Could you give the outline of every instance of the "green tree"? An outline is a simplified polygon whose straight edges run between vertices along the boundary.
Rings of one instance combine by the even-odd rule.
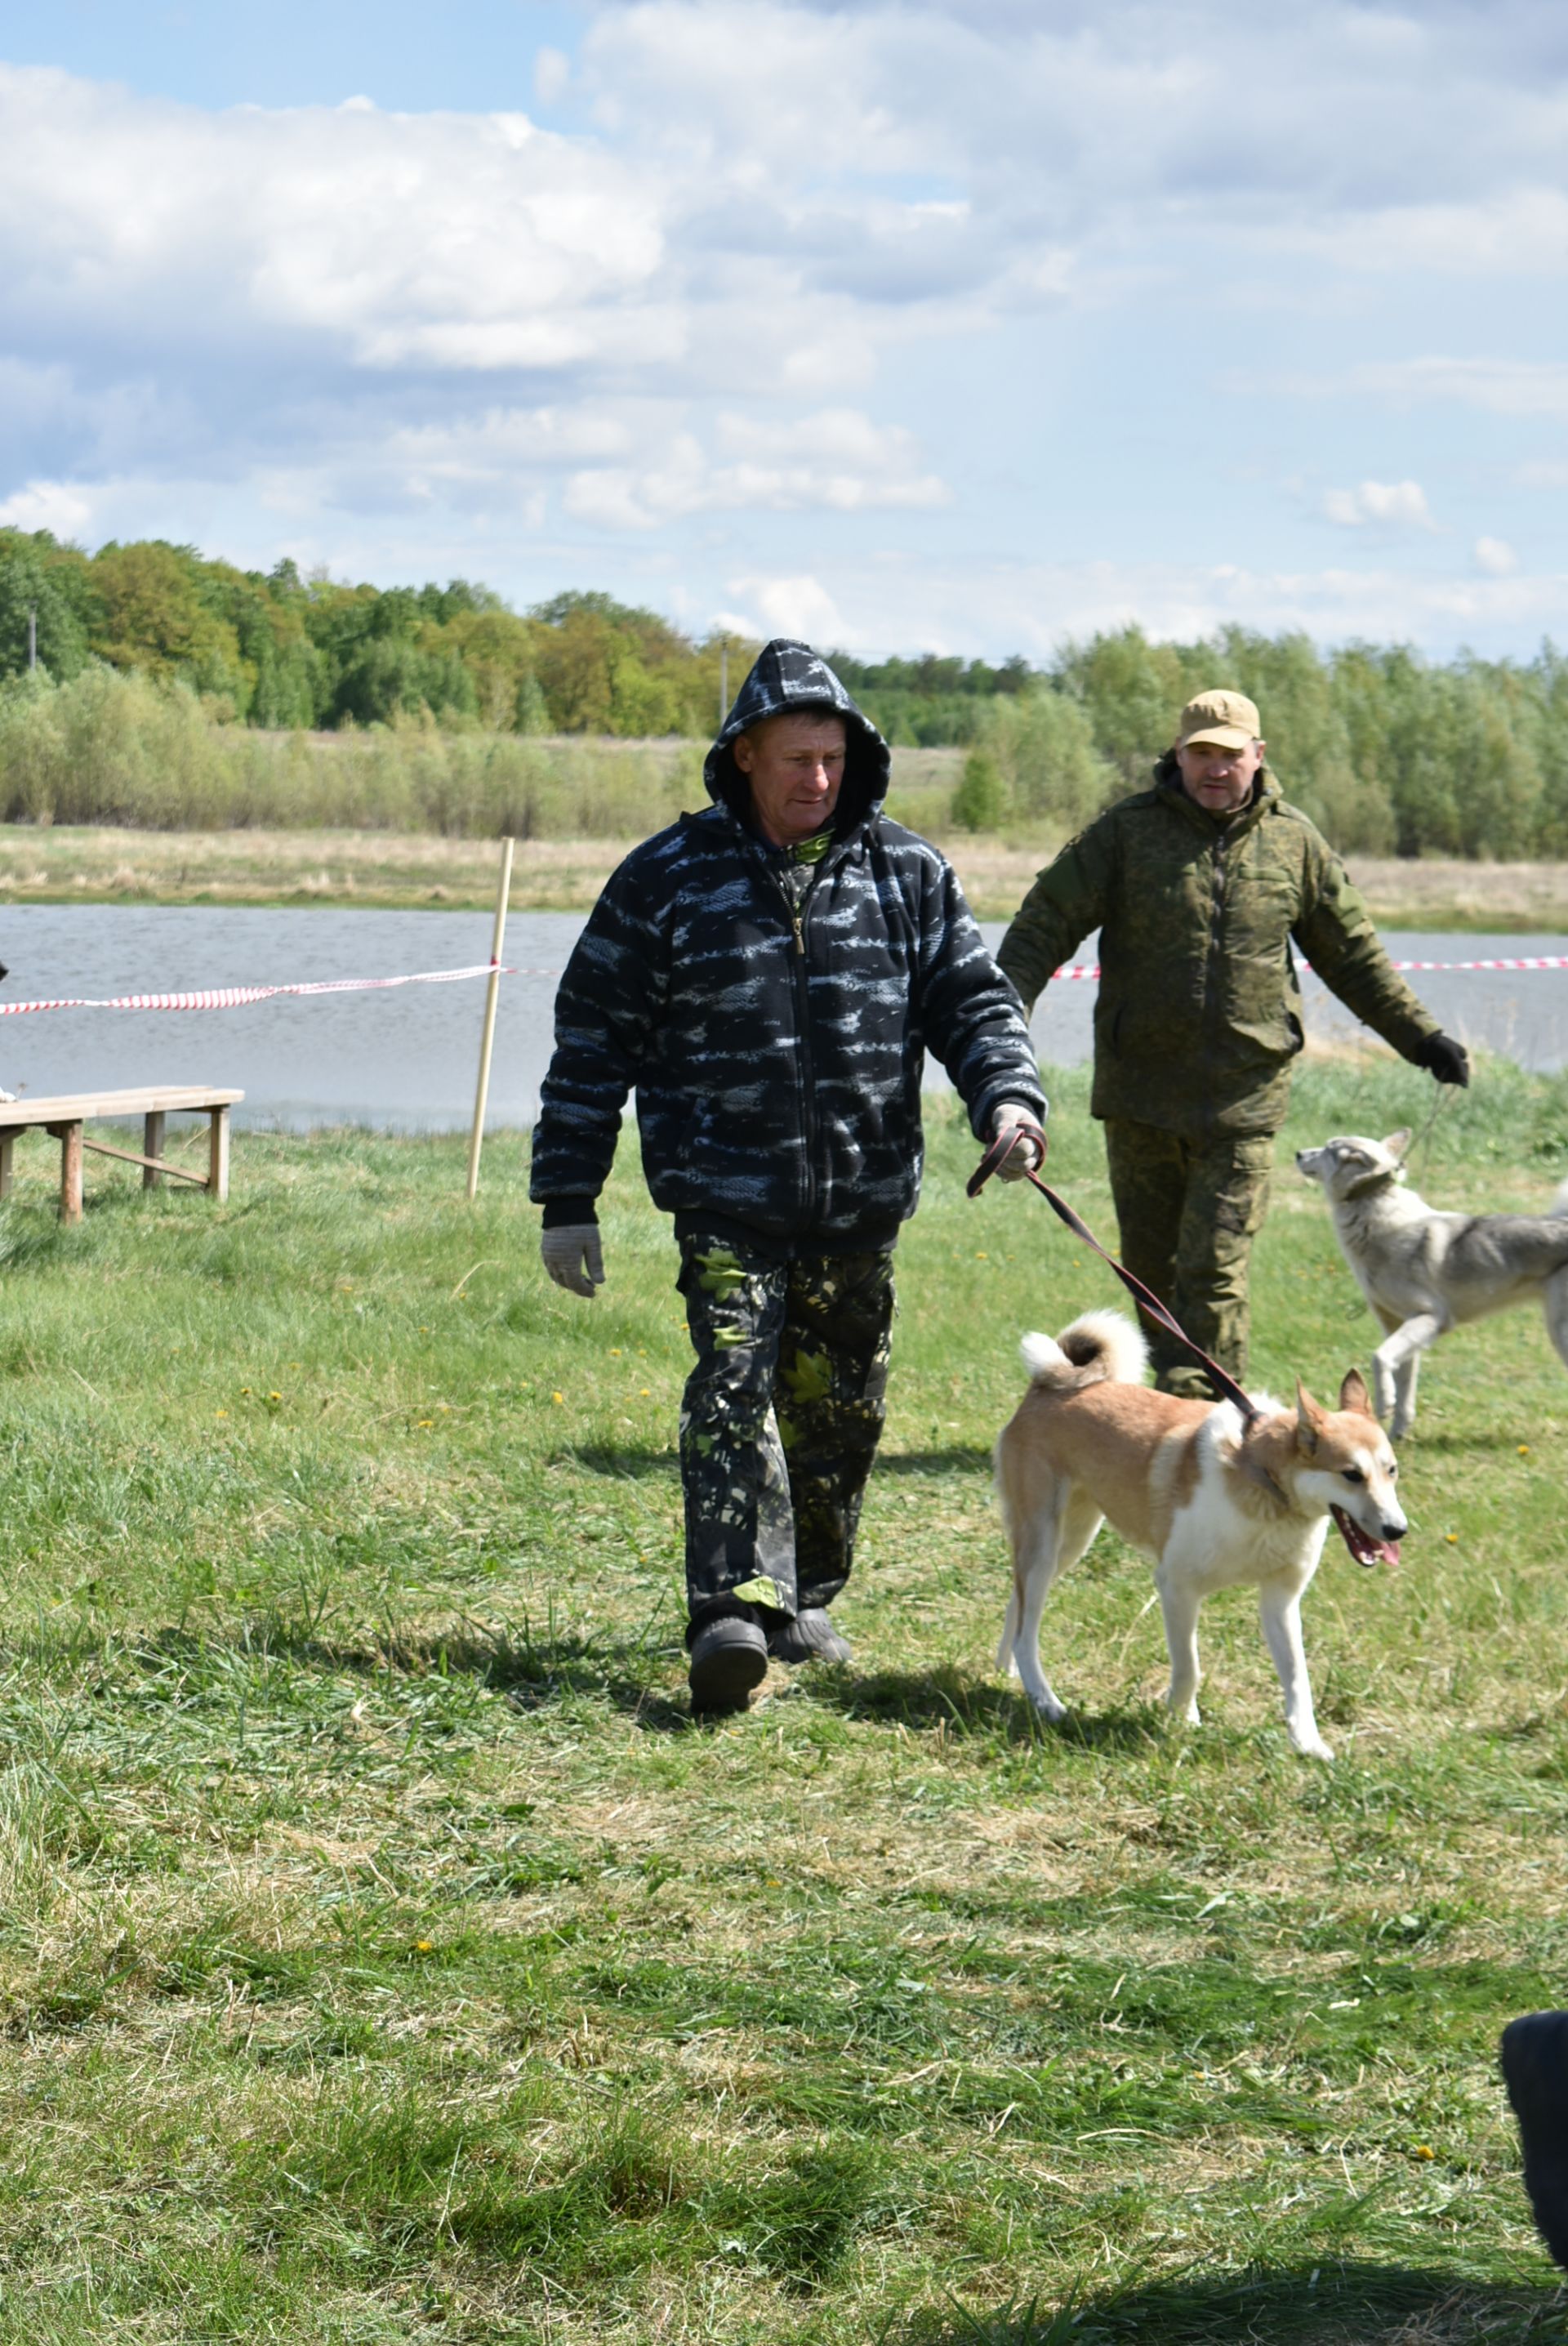
[[[1053,680],[1066,698],[1078,703],[1086,713],[1097,750],[1115,766],[1127,790],[1146,787],[1154,763],[1174,740],[1176,716],[1192,690],[1220,678],[1210,676],[1188,679],[1192,672],[1181,647],[1150,644],[1137,627],[1092,638],[1086,645],[1069,645],[1053,669]]]
[[[29,615],[35,618],[36,659],[56,680],[66,680],[78,673],[87,658],[87,630],[77,604],[70,592],[65,566],[49,558],[56,550],[54,539],[46,532],[34,536],[0,529],[0,677],[20,675],[28,668]]]
[[[100,612],[90,648],[117,668],[137,668],[153,677],[184,682],[241,714],[249,701],[251,679],[245,673],[236,627],[208,607],[196,574],[199,560],[193,550],[158,540],[123,545],[110,542],[93,558],[92,577]]]
[[[951,820],[956,827],[972,832],[991,831],[999,828],[1008,811],[1008,791],[994,757],[985,750],[972,750],[965,760],[962,779],[954,792],[950,810]]]
[[[997,697],[991,702],[983,734],[983,748],[996,765],[1016,811],[1075,831],[1124,790],[1122,772],[1097,749],[1088,711],[1066,693],[1039,680],[1024,694]]]

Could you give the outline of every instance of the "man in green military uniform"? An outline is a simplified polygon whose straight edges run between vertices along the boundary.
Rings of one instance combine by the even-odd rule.
[[[1286,801],[1267,763],[1257,708],[1240,693],[1215,688],[1182,709],[1176,745],[1156,765],[1154,787],[1115,804],[1065,846],[1035,882],[1003,939],[997,959],[1028,1007],[1089,932],[1101,930],[1092,1112],[1103,1120],[1124,1263],[1164,1300],[1190,1335],[1238,1381],[1246,1375],[1248,1253],[1266,1210],[1274,1136],[1285,1117],[1293,1061],[1303,1046],[1300,992],[1290,948],[1293,942],[1339,998],[1404,1057],[1447,1084],[1469,1083],[1468,1054],[1441,1029],[1392,966],[1345,868],[1310,821]],[[1209,1398],[1209,1382],[1181,1348],[1150,1321],[1151,1355],[1163,1390]]]

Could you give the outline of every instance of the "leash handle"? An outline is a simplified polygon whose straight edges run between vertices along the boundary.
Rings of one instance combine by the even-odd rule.
[[[1186,1332],[1168,1308],[1098,1240],[1075,1210],[1032,1168],[1027,1168],[1024,1177],[1041,1194],[1063,1223],[1108,1265],[1143,1310],[1182,1345],[1207,1373],[1222,1396],[1234,1403],[1248,1428],[1263,1414],[1238,1383]],[[1046,1144],[1044,1133],[1037,1126],[1012,1126],[990,1144],[966,1186],[966,1195],[973,1199],[1001,1168],[1021,1139],[1038,1139],[1044,1161]]]

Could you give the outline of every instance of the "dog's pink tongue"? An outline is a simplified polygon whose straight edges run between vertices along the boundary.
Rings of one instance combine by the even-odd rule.
[[[1397,1568],[1400,1561],[1400,1543],[1377,1540],[1359,1526],[1345,1509],[1334,1504],[1330,1511],[1348,1549],[1358,1563],[1366,1568],[1380,1561],[1391,1568]]]

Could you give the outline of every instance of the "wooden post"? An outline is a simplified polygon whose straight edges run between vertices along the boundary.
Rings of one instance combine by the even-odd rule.
[[[468,1164],[467,1196],[471,1202],[476,1198],[498,1000],[500,973],[515,842],[509,836],[503,841],[502,868],[498,889],[489,976],[482,1036],[479,1073]]]
[[[144,1118],[144,1156],[161,1158],[165,1153],[165,1114],[159,1110],[147,1113]],[[143,1168],[143,1188],[149,1189],[163,1186],[163,1175],[149,1166]]]
[[[84,1127],[81,1120],[49,1126],[50,1133],[59,1138],[62,1147],[59,1214],[63,1223],[73,1224],[81,1220],[83,1214]]]
[[[0,1201],[10,1196],[13,1181],[13,1154],[15,1137],[14,1133],[0,1134]]]
[[[209,1148],[208,1190],[219,1202],[226,1202],[229,1192],[229,1109],[228,1106],[219,1106],[209,1111]]]

